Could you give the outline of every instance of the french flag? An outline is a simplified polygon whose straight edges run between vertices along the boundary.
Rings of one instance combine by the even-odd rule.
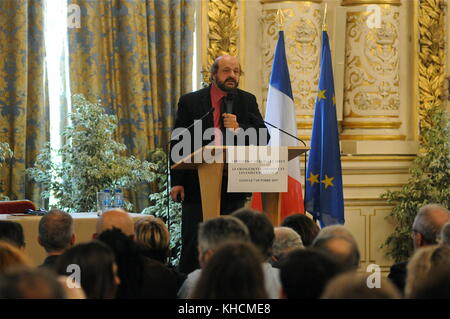
[[[285,52],[284,35],[284,31],[279,31],[279,37],[277,42],[268,92],[266,108],[265,121],[283,129],[293,135],[297,136],[296,116],[291,85],[287,61]],[[288,163],[288,192],[281,194],[281,206],[280,219],[281,221],[288,216],[294,213],[304,213],[304,206],[302,192],[302,186],[300,180],[300,164],[297,157]],[[298,146],[298,141],[290,136],[269,126],[270,140],[269,146]],[[262,211],[261,193],[253,193],[251,208]]]

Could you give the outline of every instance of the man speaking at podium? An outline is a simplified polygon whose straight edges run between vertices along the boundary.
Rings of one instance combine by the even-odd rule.
[[[208,87],[184,95],[179,99],[178,108],[174,129],[189,128],[191,139],[190,147],[193,152],[196,148],[210,144],[215,145],[222,145],[222,138],[225,132],[238,135],[250,128],[254,128],[258,133],[262,128],[267,133],[257,137],[258,145],[267,145],[268,139],[267,129],[258,108],[255,96],[237,88],[242,70],[236,57],[225,55],[217,58],[211,67],[210,78],[212,84]],[[171,170],[171,199],[182,203],[182,246],[180,264],[180,272],[188,273],[199,268],[197,246],[197,236],[198,224],[203,220],[199,179],[196,170]],[[226,193],[228,177],[224,176],[222,182],[221,215],[229,214],[244,206],[246,199],[252,193]],[[203,131],[214,128],[223,134],[214,134],[213,139],[203,139]],[[194,136],[194,132],[197,125],[201,127],[202,136]],[[172,149],[178,143],[182,143],[183,139],[179,140],[175,138],[172,142]],[[172,154],[170,159],[174,162]]]

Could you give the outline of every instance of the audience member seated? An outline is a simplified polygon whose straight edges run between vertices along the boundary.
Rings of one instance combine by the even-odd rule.
[[[22,226],[19,223],[11,221],[0,221],[0,241],[7,241],[14,245],[15,246],[23,250],[25,249],[25,245],[26,245]]]
[[[450,213],[445,207],[434,204],[430,204],[422,207],[420,209],[414,220],[412,227],[412,233],[414,250],[425,246],[434,245],[438,243],[437,239],[443,227],[450,219]],[[404,291],[407,274],[407,261],[392,264],[388,277],[399,289],[402,293]]]
[[[9,242],[5,241],[0,241],[0,273],[5,273],[8,269],[15,268],[23,266],[24,267],[31,267],[31,263],[27,256],[24,253],[24,252]]]
[[[176,276],[166,266],[159,262],[143,256],[140,252],[137,245],[130,236],[125,234],[117,228],[113,228],[102,232],[97,238],[111,247],[115,255],[118,268],[118,273],[121,281],[116,296],[121,299],[165,299],[176,298],[177,289],[176,286]]]
[[[38,268],[36,269],[20,268],[4,274],[0,274],[0,299],[66,299],[66,294],[61,284],[57,279],[55,274],[46,269]]]
[[[264,277],[262,269],[262,257],[257,249],[251,243],[235,241],[236,242],[228,242],[220,246],[217,250],[211,257],[202,272],[193,294],[193,299],[268,299],[264,284]]]
[[[322,296],[322,299],[401,299],[401,294],[391,281],[385,278],[380,275],[379,282],[379,286],[375,286],[371,288],[368,285],[368,280],[372,283],[369,273],[346,272],[348,273],[341,274],[330,280],[326,287]]]
[[[321,295],[328,281],[338,274],[341,270],[337,262],[332,257],[321,251],[311,248],[292,250],[280,263],[280,275],[282,287],[281,294],[283,298],[292,299],[318,299]]]
[[[409,297],[417,299],[450,299],[450,272],[448,268],[440,268],[433,272],[433,276],[416,289],[416,291]]]
[[[163,220],[150,215],[137,220],[134,225],[135,231],[135,240],[143,255],[147,257],[158,261],[167,266],[173,272],[177,279],[177,292],[181,287],[181,286],[187,277],[187,275],[178,271],[174,268],[168,266],[168,258],[170,255],[170,234]]]
[[[359,265],[360,258],[360,254],[357,246],[355,242],[348,239],[348,237],[334,236],[333,235],[321,236],[319,235],[314,241],[312,247],[323,251],[328,254],[338,262],[340,266],[343,271],[353,271],[358,269]]]
[[[115,228],[119,229],[126,235],[133,239],[135,235],[134,232],[134,224],[133,220],[125,210],[119,209],[112,209],[105,212],[98,218],[96,226],[96,233],[92,235],[94,239],[104,231],[109,230]]]
[[[273,226],[267,216],[263,213],[243,208],[233,213],[232,216],[236,217],[242,221],[247,227],[249,231],[251,242],[258,248],[264,259],[263,265],[263,269],[265,281],[265,285],[269,298],[274,299],[279,298],[279,292],[281,288],[281,284],[279,274],[279,269],[275,268],[268,262],[272,255],[272,247],[275,235]]]
[[[59,275],[66,276],[74,280],[66,282],[69,289],[71,284],[75,287],[80,284],[88,299],[111,299],[115,297],[117,286],[121,283],[117,273],[117,266],[113,251],[106,245],[99,241],[95,240],[90,242],[79,244],[65,251],[58,259],[55,266],[55,269]],[[71,267],[71,265],[77,265],[78,267]]]
[[[273,267],[279,268],[279,262],[282,257],[292,250],[304,248],[302,241],[300,237],[297,232],[295,232],[292,228],[286,227],[275,227],[274,229],[275,237],[274,242],[272,248],[272,256],[270,262]]]
[[[442,268],[447,270],[445,271],[450,271],[450,246],[446,245],[433,245],[431,246],[423,247],[417,250],[411,259],[407,266],[407,276],[405,288],[405,298],[415,298],[418,290],[423,286],[436,274],[440,273]]]
[[[312,219],[307,216],[303,214],[294,214],[285,218],[282,223],[281,226],[285,227],[289,227],[296,231],[300,236],[305,247],[309,247],[312,243],[315,238],[319,233],[320,229],[316,223]]]
[[[69,214],[59,210],[51,210],[50,212],[42,217],[39,223],[39,229],[38,242],[45,250],[48,255],[41,266],[53,268],[59,256],[66,250],[74,245],[75,241],[75,234],[72,216]]]
[[[237,218],[230,216],[221,216],[202,223],[199,225],[198,238],[198,243],[199,263],[202,269],[206,266],[209,260],[213,255],[219,246],[229,241],[237,240],[242,241],[250,241],[249,232],[246,226]],[[201,276],[202,270],[198,269],[189,274],[178,293],[178,297],[182,299],[192,298],[194,290]]]
[[[440,236],[439,241],[442,244],[450,245],[450,221],[443,226]]]

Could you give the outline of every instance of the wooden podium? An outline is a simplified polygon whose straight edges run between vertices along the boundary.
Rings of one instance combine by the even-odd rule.
[[[198,174],[201,193],[203,216],[204,221],[220,216],[221,198],[221,190],[223,173],[227,166],[227,147],[234,147],[232,146],[204,146],[171,166],[172,169],[182,169],[180,170],[192,169],[197,170]],[[274,226],[280,225],[280,207],[281,209],[280,193],[261,193],[263,209],[263,211],[267,213],[269,218]],[[287,146],[288,150],[288,161],[292,160],[310,149],[309,147],[295,146]],[[209,154],[211,157],[204,158],[203,154]],[[247,191],[252,193],[252,190]]]

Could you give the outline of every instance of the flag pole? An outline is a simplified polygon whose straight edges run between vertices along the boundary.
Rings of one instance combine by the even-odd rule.
[[[326,20],[327,14],[327,3],[325,3],[324,15],[323,18],[322,31],[328,31],[327,28]]]
[[[277,9],[277,16],[276,20],[278,24],[279,30],[282,31],[283,31],[284,27],[284,18],[285,20],[283,12],[281,9]]]

